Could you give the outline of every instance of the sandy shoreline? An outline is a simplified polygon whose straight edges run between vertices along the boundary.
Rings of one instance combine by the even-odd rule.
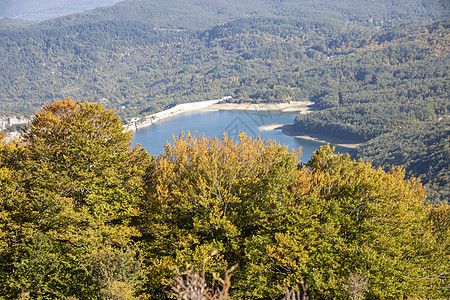
[[[267,125],[263,125],[258,127],[259,130],[262,131],[280,130],[281,130],[284,125],[282,124],[269,124]]]
[[[266,103],[262,104],[248,103],[228,103],[223,101],[232,98],[230,97],[223,97],[223,98],[215,100],[197,102],[181,104],[167,110],[139,119],[133,119],[129,127],[134,130],[149,126],[161,120],[168,118],[187,112],[199,110],[236,110],[259,111],[297,112],[301,114],[305,114],[310,112],[309,106],[314,103],[310,101],[292,101],[288,103]],[[335,145],[352,149],[358,147],[361,143],[344,142],[328,137],[306,135],[298,133],[292,125],[282,124],[269,124],[258,127],[259,131],[276,130],[282,130],[282,133],[288,136],[325,143],[329,143]]]
[[[128,125],[131,130],[135,130],[146,127],[165,119],[188,112],[203,110],[238,110],[261,111],[270,111],[291,112],[308,113],[310,112],[309,107],[314,102],[306,101],[292,101],[288,103],[271,103],[265,104],[243,103],[230,103],[222,102],[232,98],[228,96],[220,99],[180,104],[166,110],[147,116],[140,118],[132,118]]]
[[[343,147],[353,149],[359,146],[361,144],[357,143],[342,143],[342,142],[335,139],[326,138],[322,137],[315,137],[307,135],[301,135],[296,133],[294,128],[290,125],[276,124],[267,124],[269,125],[264,125],[257,128],[261,131],[280,130],[281,130],[284,135],[307,140],[310,140],[323,143],[329,143],[334,145]]]
[[[294,101],[287,103],[269,103],[265,104],[245,103],[220,103],[214,104],[204,109],[211,110],[238,110],[261,111],[271,111],[290,112],[309,113],[310,111],[309,106],[313,104],[313,102],[307,101]]]
[[[360,143],[354,143],[349,141],[343,142],[340,140],[322,136],[312,136],[308,135],[300,134],[296,132],[292,125],[283,125],[281,129],[283,133],[285,135],[297,138],[314,141],[324,143],[330,143],[330,144],[343,147],[353,149],[362,144]]]
[[[222,101],[232,98],[228,96],[220,99],[206,101],[202,101],[189,103],[185,103],[177,105],[169,109],[147,116],[140,118],[133,118],[127,126],[132,130],[136,130],[142,128],[147,127],[162,120],[182,114],[188,112],[200,110],[207,108]]]
[[[259,111],[297,112],[301,114],[305,114],[310,112],[309,106],[314,103],[310,101],[292,101],[288,103],[266,103],[262,104],[248,103],[227,103],[222,101],[232,99],[228,96],[220,99],[181,104],[166,110],[141,118],[133,118],[127,126],[130,130],[135,130],[149,126],[161,120],[188,112],[200,110],[236,110]],[[293,137],[325,143],[327,143],[352,149],[358,147],[361,143],[343,142],[333,138],[318,136],[314,136],[299,134],[292,125],[282,124],[268,124],[258,127],[259,131],[281,130],[283,134]],[[8,142],[12,140],[20,138],[20,132],[7,133],[4,142]]]

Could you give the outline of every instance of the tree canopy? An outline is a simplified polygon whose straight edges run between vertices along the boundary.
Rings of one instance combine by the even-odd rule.
[[[160,290],[163,276],[171,276],[171,268],[181,268],[188,262],[200,268],[210,252],[219,251],[209,261],[205,269],[211,273],[219,272],[226,266],[236,265],[231,282],[231,295],[238,298],[259,298],[281,296],[286,285],[310,296],[327,299],[361,297],[372,298],[442,296],[446,293],[437,279],[439,271],[427,269],[422,258],[426,256],[427,264],[443,263],[439,254],[442,245],[436,243],[428,217],[429,209],[424,204],[425,195],[417,179],[404,180],[405,170],[396,169],[386,172],[361,161],[351,161],[348,156],[336,156],[328,146],[316,152],[310,162],[302,167],[298,166],[300,153],[288,150],[272,142],[249,138],[242,134],[237,142],[224,136],[222,140],[190,136],[182,136],[150,165],[146,186],[147,193],[142,207],[147,233],[147,259],[150,263],[150,291]],[[449,264],[444,264],[441,269],[444,273]]]
[[[94,103],[75,103],[67,99],[44,107],[35,117],[30,128],[25,131],[22,142],[14,142],[1,145],[0,167],[2,171],[1,224],[2,242],[1,255],[1,294],[7,298],[13,298],[22,292],[27,293],[34,299],[58,298],[71,296],[94,299],[107,294],[116,286],[122,286],[131,291],[137,277],[141,273],[138,251],[131,240],[141,234],[130,223],[137,214],[137,204],[142,194],[141,179],[149,158],[147,153],[138,147],[131,148],[131,133],[125,131],[122,122],[112,111],[104,110],[101,105]]]
[[[5,299],[28,298],[35,299],[161,299],[168,298],[176,283],[185,282],[177,276],[187,270],[202,272],[203,285],[215,283],[224,288],[227,298],[240,299],[281,298],[289,290],[305,297],[326,299],[421,298],[449,298],[449,209],[447,204],[432,206],[424,203],[425,197],[420,181],[414,178],[405,179],[405,172],[401,167],[385,171],[362,161],[351,160],[349,156],[337,155],[330,146],[324,146],[306,163],[301,162],[301,151],[288,149],[272,141],[247,137],[243,132],[236,141],[228,137],[210,138],[185,133],[166,146],[164,154],[151,158],[143,148],[131,145],[131,135],[115,113],[95,103],[74,103],[70,98],[43,107],[26,130],[21,141],[0,142],[0,298]]]
[[[408,176],[416,176],[421,179],[427,193],[427,201],[434,203],[445,203],[449,204],[450,194],[450,172],[449,168],[450,152],[450,118],[443,118],[443,119],[435,121],[416,124],[406,127],[394,132],[382,135],[358,147],[353,155],[357,158],[361,158],[367,161],[371,161],[374,166],[380,166],[385,169],[389,169],[394,165],[403,165]]]
[[[294,100],[312,100],[314,113],[298,116],[291,128],[298,135],[310,135],[321,138],[332,137],[360,143],[388,134],[422,123],[433,122],[447,116],[450,109],[448,90],[449,30],[449,6],[446,0],[425,1],[421,0],[367,2],[363,1],[269,1],[265,0],[231,1],[194,1],[190,0],[160,1],[123,1],[115,6],[32,24],[15,20],[0,20],[0,56],[3,62],[0,77],[0,126],[4,126],[6,118],[14,116],[31,116],[45,103],[68,97],[99,102],[129,120],[142,117],[180,103],[216,99],[228,96],[238,102],[286,102]],[[426,182],[429,200],[434,203],[446,198],[440,187],[448,185],[448,169],[437,171],[433,167],[425,174],[415,168],[411,171]],[[421,156],[420,166],[432,164],[426,156]],[[408,152],[422,152],[411,143]],[[17,124],[7,130],[17,130]],[[387,164],[389,156],[381,160]],[[401,158],[395,164],[403,164]]]

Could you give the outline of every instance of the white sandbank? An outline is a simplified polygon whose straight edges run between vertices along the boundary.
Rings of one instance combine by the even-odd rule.
[[[232,97],[228,96],[220,99],[181,104],[177,105],[169,109],[141,118],[133,118],[128,126],[131,130],[135,130],[149,126],[161,120],[165,119],[187,112],[201,110],[244,110],[259,111],[257,110],[269,111],[294,112],[305,113],[309,112],[308,106],[314,103],[307,101],[295,101],[287,103],[273,103],[265,104],[243,103],[223,103],[223,101],[231,99]]]

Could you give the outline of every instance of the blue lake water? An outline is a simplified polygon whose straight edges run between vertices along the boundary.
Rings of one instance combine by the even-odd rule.
[[[236,137],[238,133],[243,131],[253,138],[257,135],[264,139],[272,139],[283,145],[293,148],[302,147],[302,161],[305,162],[312,156],[313,151],[317,150],[323,143],[291,137],[284,135],[281,130],[261,131],[257,128],[263,125],[276,124],[292,124],[297,114],[295,113],[284,113],[276,111],[241,111],[237,110],[223,111],[212,111],[205,110],[184,113],[171,118],[162,120],[148,127],[139,129],[134,133],[133,142],[141,144],[151,155],[158,155],[162,153],[167,142],[173,143],[173,135],[178,136],[184,131],[196,132],[210,137],[219,136],[220,138],[225,131],[229,137]],[[336,152],[345,153],[351,150],[343,147],[336,147]]]

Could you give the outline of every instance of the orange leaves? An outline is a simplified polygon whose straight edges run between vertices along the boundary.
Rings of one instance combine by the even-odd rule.
[[[244,133],[240,134],[238,140],[229,139],[225,134],[220,138],[208,138],[204,136],[192,136],[188,131],[174,140],[174,145],[166,145],[165,152],[154,161],[148,170],[147,185],[147,198],[142,208],[151,233],[156,238],[151,244],[153,253],[165,252],[168,256],[176,257],[180,268],[184,262],[202,263],[201,253],[207,253],[214,249],[219,251],[215,268],[220,269],[222,262],[231,265],[238,263],[242,273],[249,272],[244,268],[248,262],[243,248],[256,246],[250,241],[267,227],[275,226],[272,222],[279,215],[283,205],[292,202],[292,191],[290,187],[298,176],[297,164],[301,153],[293,152],[273,142],[249,138]],[[173,245],[172,249],[166,248],[168,244]]]
[[[152,167],[151,177],[158,182],[149,182],[153,187],[152,192],[167,196],[168,191],[183,204],[190,205],[200,205],[210,210],[212,205],[217,205],[224,209],[223,214],[226,214],[232,203],[240,203],[244,198],[255,194],[255,189],[263,188],[262,184],[267,184],[272,175],[280,170],[289,170],[289,166],[293,168],[286,175],[288,180],[293,180],[295,176],[293,171],[298,161],[300,153],[290,153],[284,148],[272,142],[248,138],[245,134],[241,134],[238,141],[229,138],[224,134],[221,140],[217,138],[193,137],[189,132],[174,140],[174,145],[165,145],[166,152],[157,159]],[[249,190],[250,185],[253,189]]]
[[[58,131],[65,122],[77,109],[76,104],[69,98],[63,101],[59,101],[52,104],[47,104],[42,108],[40,113],[36,113],[35,117],[32,122],[31,128],[37,133],[39,133],[42,135],[46,135],[57,134]]]

